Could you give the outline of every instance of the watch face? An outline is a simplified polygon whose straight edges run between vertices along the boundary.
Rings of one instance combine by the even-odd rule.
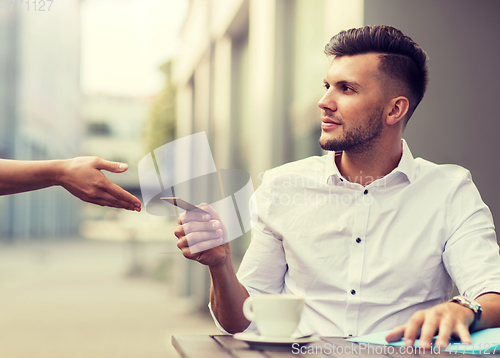
[[[475,312],[482,311],[481,305],[475,301],[474,300],[470,300],[463,296],[455,296],[454,298],[453,296],[452,302],[455,302],[465,307],[467,307],[474,311]]]

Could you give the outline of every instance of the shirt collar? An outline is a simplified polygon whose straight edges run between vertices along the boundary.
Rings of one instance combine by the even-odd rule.
[[[415,161],[413,156],[405,140],[402,138],[402,144],[403,152],[402,157],[398,165],[394,171],[398,171],[406,175],[411,184],[415,179]]]
[[[335,162],[335,156],[341,154],[341,152],[328,151],[326,155],[326,165],[325,172],[327,180],[327,184],[332,185],[332,184],[336,184],[338,181],[343,180],[341,175]]]
[[[402,146],[402,156],[398,165],[393,171],[386,176],[385,178],[392,177],[394,172],[399,172],[405,175],[410,183],[414,182],[415,176],[415,164],[413,156],[405,140],[403,138],[401,142]],[[325,172],[327,180],[327,184],[333,185],[345,180],[342,176],[335,162],[335,155],[341,155],[342,152],[337,152],[329,151],[326,156],[326,163]]]

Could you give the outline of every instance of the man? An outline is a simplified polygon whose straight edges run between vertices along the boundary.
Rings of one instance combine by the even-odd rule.
[[[404,338],[406,345],[412,345],[419,336],[420,345],[429,349],[435,332],[440,335],[435,344],[445,347],[454,333],[464,342],[471,342],[469,331],[500,326],[500,258],[490,211],[482,201],[468,171],[458,166],[434,164],[421,159],[414,159],[402,136],[408,121],[424,95],[427,82],[426,54],[416,43],[396,29],[388,26],[367,27],[342,32],[332,38],[324,51],[334,58],[324,80],[326,92],[318,104],[322,111],[322,132],[319,143],[329,153],[325,156],[309,158],[270,170],[264,175],[262,185],[256,193],[258,220],[252,231],[252,240],[236,277],[234,272],[225,228],[217,213],[207,206],[211,218],[192,212],[182,214],[175,235],[179,238],[178,245],[185,257],[209,266],[212,279],[210,305],[216,321],[224,330],[233,333],[253,328],[242,314],[242,304],[251,293],[289,293],[305,297],[306,305],[299,327],[301,334],[316,332],[321,335],[355,336],[378,331],[393,329],[386,339],[392,341]],[[452,278],[465,298],[447,301],[452,288]],[[213,242],[225,244],[201,252],[197,250],[212,246]],[[473,298],[482,306],[482,316],[479,308]]]
[[[105,170],[117,173],[126,172],[128,164],[107,161],[97,157],[77,157],[66,160],[24,161],[0,159],[0,195],[12,194],[40,189],[52,186],[59,185],[75,196],[84,201],[99,205],[125,209],[135,211],[141,211],[141,202],[134,196],[113,183],[105,177],[101,170]]]

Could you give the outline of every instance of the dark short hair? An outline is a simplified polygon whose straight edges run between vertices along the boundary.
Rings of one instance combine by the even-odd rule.
[[[390,78],[396,79],[405,84],[411,95],[410,102],[410,109],[406,119],[408,121],[413,112],[424,96],[428,82],[427,55],[417,43],[397,29],[391,26],[378,25],[376,26],[367,26],[342,31],[333,37],[325,47],[325,53],[330,56],[350,56],[369,53],[379,53],[381,58],[380,69]]]

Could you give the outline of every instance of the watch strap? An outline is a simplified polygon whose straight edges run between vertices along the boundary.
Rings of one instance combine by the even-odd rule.
[[[472,310],[474,314],[474,319],[472,322],[469,326],[469,331],[473,331],[479,322],[482,313],[482,309],[481,305],[477,302],[473,300],[467,298],[463,296],[455,296],[448,302],[453,302],[459,304],[464,307],[468,308]]]

